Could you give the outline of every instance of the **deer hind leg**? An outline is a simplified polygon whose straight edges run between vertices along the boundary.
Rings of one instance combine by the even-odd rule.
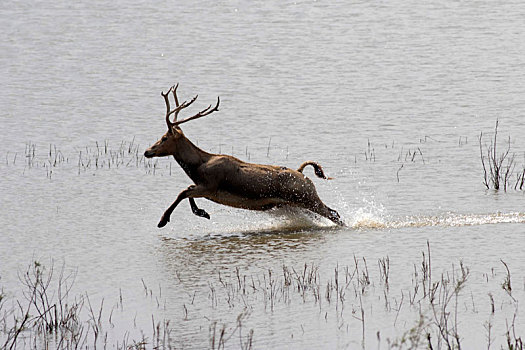
[[[327,218],[336,224],[340,226],[345,226],[345,224],[341,219],[340,215],[339,214],[336,210],[330,208],[323,203],[319,202],[312,206],[306,208],[322,216]]]
[[[157,226],[160,228],[165,226],[170,220],[171,214],[178,204],[184,199],[189,198],[203,197],[208,193],[204,188],[199,186],[191,185],[186,189],[179,193],[176,199],[164,213],[159,222]],[[195,202],[190,201],[190,205],[192,208],[193,213],[199,216],[206,217],[205,214],[209,216],[204,210],[200,209],[196,206]]]
[[[311,165],[314,169],[315,174],[320,178],[327,179],[325,180],[330,180],[334,178],[328,177],[327,178],[321,166],[321,165],[315,162],[311,161],[308,161],[301,164],[297,171],[302,173],[305,167],[309,165]]]

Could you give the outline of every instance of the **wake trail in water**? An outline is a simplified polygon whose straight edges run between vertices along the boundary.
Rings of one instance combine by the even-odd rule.
[[[477,214],[466,214],[446,213],[438,215],[419,215],[400,217],[392,217],[386,214],[383,207],[367,206],[344,214],[343,218],[346,226],[342,227],[335,225],[330,221],[314,214],[297,208],[282,208],[261,214],[259,219],[253,220],[247,220],[248,214],[243,214],[244,224],[234,223],[224,226],[206,236],[211,238],[236,236],[241,237],[253,235],[307,233],[305,232],[320,233],[335,230],[380,230],[427,227],[454,227],[477,226],[490,224],[525,223],[525,213],[521,212]]]
[[[347,222],[348,226],[358,229],[392,229],[416,227],[430,227],[434,226],[441,227],[456,227],[493,224],[512,223],[525,223],[525,213],[517,212],[509,213],[470,214],[455,214],[453,213],[436,216],[409,216],[402,218],[385,218],[380,215],[375,215],[372,213],[355,213],[351,219]]]
[[[356,229],[393,229],[427,227],[456,227],[511,223],[525,223],[525,213],[519,212],[499,213],[477,214],[465,214],[447,213],[439,215],[418,215],[402,217],[390,217],[384,213],[384,208],[360,208],[351,213],[345,215],[344,221],[349,228]],[[297,231],[324,228],[338,228],[326,219],[321,218],[307,212],[291,208],[274,211],[271,215],[272,219],[264,225],[259,225],[258,229],[265,231],[276,232]]]

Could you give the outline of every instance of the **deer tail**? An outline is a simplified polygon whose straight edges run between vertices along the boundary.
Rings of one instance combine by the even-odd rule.
[[[329,180],[334,179],[330,177],[326,177],[324,172],[321,166],[316,162],[311,161],[307,161],[303,163],[302,163],[298,169],[297,170],[297,171],[302,173],[305,167],[309,165],[311,165],[314,169],[315,174],[320,178],[327,179],[325,180]]]

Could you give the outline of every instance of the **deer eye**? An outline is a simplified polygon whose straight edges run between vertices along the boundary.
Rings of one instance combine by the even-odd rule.
[[[167,136],[163,136],[161,139],[162,142],[166,141],[168,138]]]

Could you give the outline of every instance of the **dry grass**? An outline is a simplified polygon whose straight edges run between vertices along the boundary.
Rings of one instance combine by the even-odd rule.
[[[519,170],[515,173],[516,163],[516,154],[511,152],[511,140],[510,135],[503,151],[498,152],[499,147],[498,140],[498,130],[499,122],[497,119],[493,135],[488,145],[483,143],[483,132],[480,133],[479,140],[480,157],[483,169],[483,183],[487,189],[501,190],[506,191],[512,187],[516,190],[523,190],[525,182],[525,165],[522,165]],[[515,181],[511,180],[514,173],[515,175]]]
[[[487,318],[479,321],[480,328],[485,330],[485,339],[476,339],[479,347],[511,349],[523,349],[523,337],[517,332],[518,303],[510,267],[502,260],[497,273],[495,268],[480,278],[499,281],[500,292],[488,290],[484,301],[473,298],[469,292],[472,276],[469,268],[461,261],[451,264],[449,269],[438,272],[433,265],[431,246],[428,242],[419,262],[413,264],[410,274],[411,284],[400,285],[391,271],[392,260],[387,256],[377,260],[377,265],[369,263],[366,258],[354,256],[350,265],[335,265],[330,272],[313,263],[306,263],[300,266],[284,265],[278,270],[268,269],[259,273],[248,273],[237,267],[224,271],[219,270],[208,280],[207,289],[190,292],[181,309],[178,322],[193,321],[196,304],[213,314],[238,315],[230,320],[204,317],[201,328],[208,331],[208,348],[213,349],[237,348],[246,349],[265,347],[265,343],[257,343],[258,330],[251,321],[253,315],[258,314],[255,318],[268,317],[283,310],[294,313],[295,308],[306,307],[311,310],[313,319],[337,320],[336,326],[340,331],[354,329],[351,339],[360,339],[361,348],[416,349],[464,349],[464,332],[470,325],[464,323],[464,315],[468,308],[479,315],[479,307],[490,310]],[[104,299],[94,303],[87,293],[71,295],[75,272],[66,273],[64,266],[57,271],[52,264],[48,267],[34,261],[19,277],[22,298],[14,299],[8,297],[2,288],[0,295],[0,346],[6,349],[25,348],[90,349],[111,347],[121,349],[164,349],[192,347],[191,339],[181,340],[170,320],[157,318],[153,309],[150,330],[143,330],[135,326],[118,339],[113,339],[111,331],[115,325],[115,315],[124,310],[122,294],[118,295],[116,304],[106,303]],[[145,297],[156,303],[158,310],[163,309],[162,290],[155,292],[141,279]],[[396,328],[396,335],[382,336],[383,329]],[[510,305],[514,310],[513,314],[505,313],[500,305]],[[382,319],[376,332],[375,343],[369,336],[378,326],[377,317]]]

